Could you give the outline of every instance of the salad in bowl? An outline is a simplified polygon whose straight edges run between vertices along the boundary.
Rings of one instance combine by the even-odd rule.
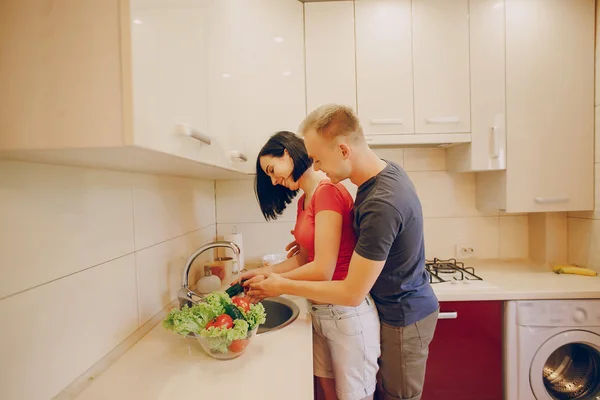
[[[173,332],[183,336],[191,335],[196,337],[204,350],[211,356],[218,359],[233,359],[244,353],[252,339],[256,334],[259,325],[266,321],[265,307],[261,303],[253,304],[249,303],[244,297],[238,295],[233,297],[227,292],[212,292],[204,297],[201,302],[190,307],[186,305],[181,309],[173,309],[163,322],[163,327]]]

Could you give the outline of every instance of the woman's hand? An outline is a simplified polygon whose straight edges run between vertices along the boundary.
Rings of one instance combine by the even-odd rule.
[[[252,280],[244,282],[244,286],[249,287],[247,295],[253,299],[257,298],[261,300],[268,297],[276,297],[282,294],[284,294],[282,290],[282,283],[285,279],[278,274],[271,273],[266,276],[260,277],[256,277]]]
[[[285,247],[285,251],[287,251],[287,258],[291,258],[299,254],[300,250],[300,246],[296,240],[295,240],[291,242]],[[294,235],[294,230],[293,230],[289,232],[293,235]]]
[[[251,280],[256,277],[270,274],[272,272],[272,268],[270,267],[261,267],[248,271],[247,271],[240,275],[238,279],[231,283],[231,285],[234,285],[243,281],[247,281]]]

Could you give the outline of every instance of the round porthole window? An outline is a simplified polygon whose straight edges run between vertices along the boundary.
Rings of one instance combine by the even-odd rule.
[[[581,343],[570,343],[562,346],[555,350],[547,359],[542,372],[544,385],[549,394],[553,399],[560,400],[568,400],[591,399],[596,400],[596,396],[600,396],[600,353],[594,348],[588,345]]]

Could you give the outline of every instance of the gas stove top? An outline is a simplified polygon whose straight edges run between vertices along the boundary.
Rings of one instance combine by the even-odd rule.
[[[460,262],[455,259],[448,259],[446,260],[435,258],[432,260],[426,260],[425,266],[430,276],[430,284],[449,283],[469,283],[472,281],[482,281],[482,278],[476,275],[473,267],[465,267],[463,262]]]

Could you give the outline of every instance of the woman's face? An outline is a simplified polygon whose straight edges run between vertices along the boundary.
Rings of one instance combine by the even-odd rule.
[[[294,167],[293,160],[285,149],[282,157],[275,157],[270,155],[262,156],[260,159],[260,165],[265,174],[270,177],[273,185],[281,185],[291,190],[298,190],[299,186],[297,182],[293,180],[292,174]]]

